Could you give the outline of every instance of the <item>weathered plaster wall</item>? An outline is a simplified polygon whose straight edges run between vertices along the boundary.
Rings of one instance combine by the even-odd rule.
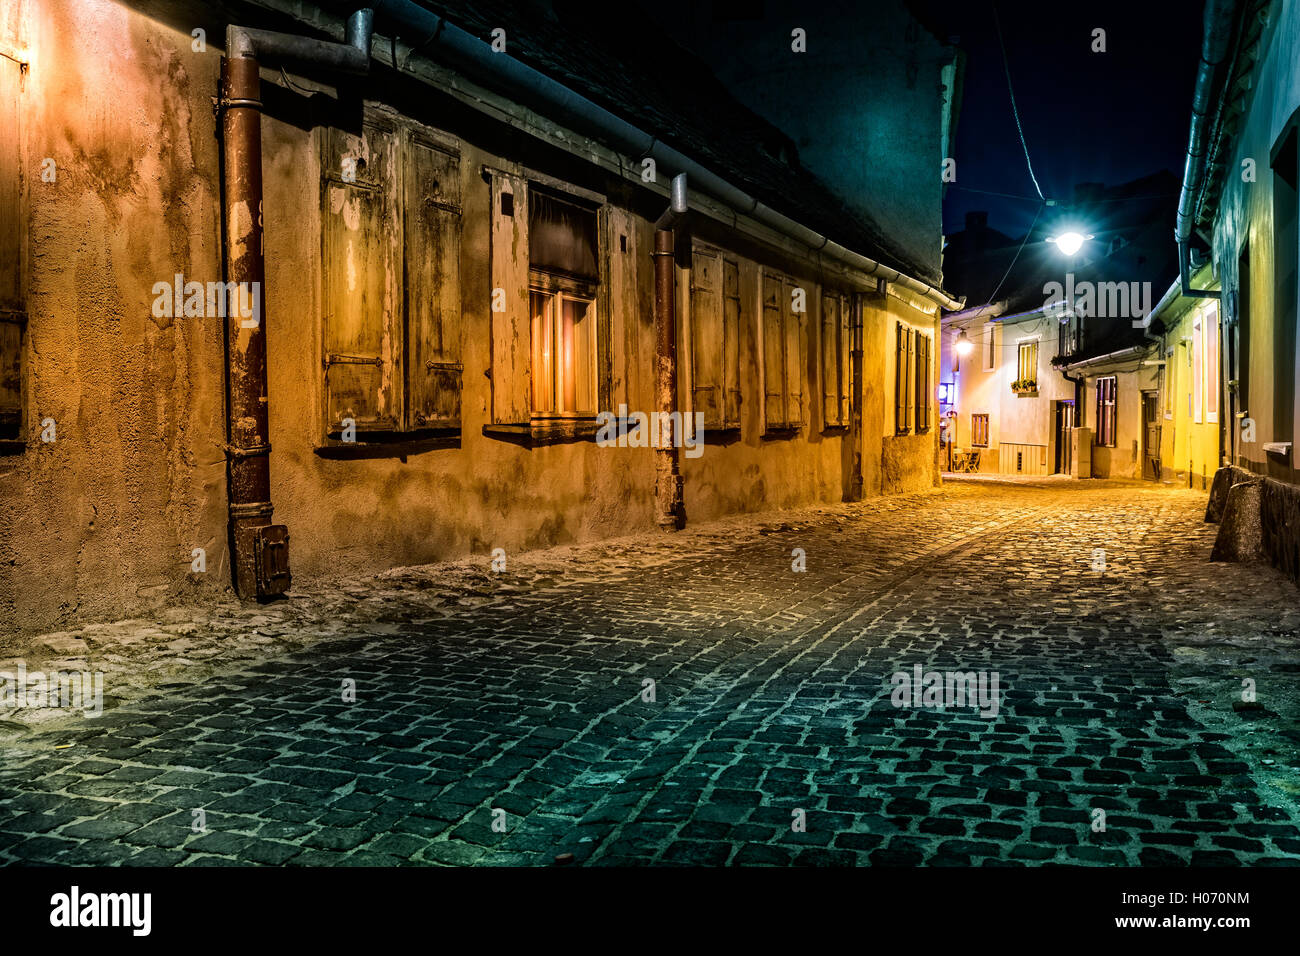
[[[1131,368],[1131,364],[1126,370],[1103,371],[1088,376],[1084,391],[1084,400],[1089,412],[1089,427],[1092,432],[1094,443],[1091,450],[1092,478],[1126,478],[1139,479],[1143,477],[1144,430],[1141,407],[1143,391],[1158,388],[1158,373],[1154,367]],[[1096,384],[1098,377],[1113,375],[1116,379],[1116,441],[1113,447],[1096,445]]]
[[[0,459],[0,620],[18,626],[54,627],[73,618],[119,616],[155,606],[176,591],[223,589],[228,579],[223,528],[224,476],[220,323],[198,318],[156,319],[151,315],[152,285],[179,273],[204,281],[218,277],[217,162],[211,106],[216,55],[192,52],[191,39],[107,0],[27,2],[18,26],[30,61],[21,98],[24,173],[28,192],[28,325],[25,357],[27,451]],[[188,575],[194,547],[207,550],[207,574]],[[54,419],[56,441],[41,442],[43,420]],[[44,159],[55,161],[55,181],[41,181]]]
[[[113,0],[48,0],[29,18],[33,53],[25,104],[28,173],[48,154],[60,163],[57,184],[31,183],[31,315],[27,360],[32,444],[25,454],[0,460],[0,490],[12,505],[0,512],[0,611],[19,628],[49,627],[67,621],[144,613],[184,591],[229,590],[225,503],[223,338],[221,318],[154,319],[152,286],[177,274],[202,282],[220,279],[218,154],[211,100],[216,92],[220,50],[193,51],[186,31],[148,18]],[[268,351],[272,494],[276,520],[290,527],[292,571],[299,583],[326,573],[367,571],[503,549],[508,552],[653,529],[654,451],[577,442],[530,448],[482,434],[490,408],[489,192],[480,168],[516,160],[563,177],[552,152],[511,153],[499,144],[528,141],[438,112],[434,96],[417,95],[410,116],[459,138],[461,153],[462,432],[458,446],[321,455],[321,242],[319,122],[328,120],[329,98],[300,99],[282,87],[277,71],[263,71],[266,280],[263,298]],[[738,437],[683,462],[688,520],[843,499],[845,432],[822,432],[818,296],[809,294],[804,370],[805,427],[793,438],[762,437],[755,325],[760,264],[749,250],[740,251],[742,428]],[[865,309],[863,466],[865,494],[933,485],[935,429],[884,454],[881,437],[892,414],[892,380],[884,369],[893,315],[933,329],[935,317],[893,297],[872,296]],[[637,410],[653,410],[652,214],[634,211],[625,252],[630,277],[611,315],[614,398]],[[821,278],[776,257],[762,261],[814,286]],[[39,444],[37,421],[55,418],[59,441]],[[207,573],[189,574],[193,547],[207,549]]]
[[[1163,338],[1165,363],[1161,397],[1162,432],[1161,437],[1161,467],[1163,480],[1190,487],[1205,488],[1219,466],[1219,422],[1212,422],[1202,413],[1199,423],[1192,411],[1194,394],[1193,359],[1191,345],[1194,315],[1204,311],[1209,300],[1180,298],[1164,319],[1167,329]]]
[[[1243,245],[1249,243],[1250,267],[1250,338],[1248,411],[1256,423],[1257,443],[1241,445],[1240,463],[1256,472],[1295,482],[1294,462],[1267,455],[1261,447],[1265,441],[1295,441],[1294,435],[1276,435],[1273,406],[1276,317],[1274,283],[1273,212],[1273,173],[1270,167],[1271,150],[1300,104],[1300,1],[1285,0],[1272,6],[1275,22],[1270,24],[1253,83],[1246,115],[1238,134],[1235,153],[1226,161],[1226,173],[1213,235],[1214,274],[1225,291],[1239,289],[1238,258]],[[1243,161],[1252,160],[1255,170],[1254,181],[1243,180]],[[1292,421],[1300,428],[1300,388],[1292,396],[1296,412]],[[1300,373],[1300,348],[1294,357],[1295,370]],[[1294,324],[1298,317],[1291,315],[1284,320]]]

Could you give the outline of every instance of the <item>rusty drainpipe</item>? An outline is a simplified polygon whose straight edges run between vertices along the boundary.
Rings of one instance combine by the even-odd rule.
[[[260,83],[258,53],[278,59],[353,72],[368,70],[373,11],[365,8],[354,13],[347,23],[347,43],[341,44],[231,25],[227,34],[227,56],[222,58],[219,102],[222,166],[223,249],[227,289],[241,290],[254,305],[250,318],[228,307],[226,323],[227,435],[229,537],[235,588],[240,597],[264,599],[285,593],[290,585],[287,526],[271,524],[273,509],[270,485],[264,269]]]
[[[683,479],[680,473],[680,448],[682,436],[674,433],[674,425],[680,430],[685,423],[671,417],[677,409],[677,362],[675,278],[676,254],[676,227],[684,221],[687,211],[687,181],[685,173],[680,173],[672,181],[670,205],[657,221],[653,256],[655,264],[656,396],[656,411],[660,422],[658,446],[655,451],[656,471],[655,495],[657,524],[665,531],[682,530],[686,521],[683,492]]]

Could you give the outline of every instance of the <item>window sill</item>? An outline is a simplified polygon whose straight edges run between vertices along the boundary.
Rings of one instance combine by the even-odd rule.
[[[339,460],[398,457],[444,448],[459,448],[461,444],[460,428],[450,429],[427,429],[405,432],[359,432],[356,441],[347,442],[327,436],[322,444],[318,444],[313,451],[322,458]]]
[[[1282,457],[1290,457],[1292,450],[1292,442],[1270,442],[1262,444],[1262,448],[1266,454],[1275,455]]]
[[[558,444],[594,441],[600,427],[594,418],[578,419],[538,419],[528,423],[510,424],[484,424],[482,431],[485,436],[530,447]]]
[[[798,425],[790,426],[767,426],[761,436],[763,440],[789,440],[798,436],[802,430],[802,426]]]

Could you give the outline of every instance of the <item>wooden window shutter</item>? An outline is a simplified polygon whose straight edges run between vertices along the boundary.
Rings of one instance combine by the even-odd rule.
[[[823,425],[829,427],[840,426],[843,422],[840,412],[839,392],[840,380],[839,345],[840,333],[839,298],[825,293],[821,300],[821,319],[820,330],[821,360],[820,367],[823,396]]]
[[[803,406],[802,383],[803,350],[802,345],[804,313],[794,312],[794,292],[801,287],[787,279],[784,284],[783,311],[785,318],[786,377],[787,424],[793,427],[803,425]],[[804,295],[805,308],[811,296]]]
[[[463,367],[461,363],[461,304],[459,282],[459,248],[461,213],[460,154],[413,133],[407,137],[404,190],[405,196],[405,257],[410,428],[460,428]]]
[[[786,413],[784,380],[785,374],[785,339],[783,327],[784,312],[781,302],[783,284],[779,278],[765,273],[763,279],[761,326],[763,335],[765,422],[769,428],[781,427],[789,423]]]
[[[737,262],[723,259],[723,301],[722,329],[723,335],[723,426],[727,428],[739,428],[741,399],[740,376],[740,302],[739,271]]]
[[[906,421],[906,427],[909,431],[915,428],[914,406],[910,390],[914,386],[915,378],[915,362],[916,340],[915,330],[908,327],[905,331],[906,343],[906,354],[904,364],[904,398]]]
[[[528,200],[527,182],[524,178],[495,170],[491,175],[491,336],[492,420],[497,423],[527,423],[531,417],[531,329],[529,275]]]
[[[916,337],[916,372],[915,376],[916,386],[916,428],[918,432],[928,430],[930,423],[929,383],[930,379],[930,338],[917,332]]]
[[[327,432],[336,435],[350,418],[358,431],[395,430],[401,427],[401,262],[396,253],[400,242],[400,225],[394,176],[396,168],[396,138],[394,128],[380,118],[366,118],[359,136],[334,129],[326,130],[322,172],[324,209],[322,213],[325,399],[324,418]]]
[[[901,322],[896,324],[895,385],[895,410],[896,432],[901,434],[907,430],[906,407],[908,399],[906,383],[906,362],[907,358],[906,335],[904,327]]]
[[[26,224],[19,130],[21,118],[20,102],[21,76],[19,64],[10,59],[0,58],[0,126],[7,134],[0,142],[0,440],[21,440],[24,436],[22,380],[21,374],[23,333],[26,317],[25,290],[25,247]]]
[[[850,424],[851,412],[851,398],[853,390],[857,385],[853,378],[852,361],[853,337],[853,301],[847,296],[841,296],[839,301],[840,317],[840,415],[840,422],[846,426]]]
[[[720,428],[723,421],[723,360],[724,346],[722,270],[722,259],[714,250],[693,250],[690,280],[690,307],[692,382],[692,411],[704,413],[705,428]]]

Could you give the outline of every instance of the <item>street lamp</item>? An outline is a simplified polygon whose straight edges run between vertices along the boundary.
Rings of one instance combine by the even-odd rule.
[[[1073,256],[1078,253],[1085,241],[1093,239],[1092,235],[1085,235],[1072,231],[1068,231],[1059,236],[1049,237],[1046,241],[1057,245],[1058,251],[1067,256]]]
[[[961,330],[960,334],[957,339],[954,346],[956,353],[959,357],[964,358],[971,354],[974,348],[973,344],[969,339],[965,330]]]

